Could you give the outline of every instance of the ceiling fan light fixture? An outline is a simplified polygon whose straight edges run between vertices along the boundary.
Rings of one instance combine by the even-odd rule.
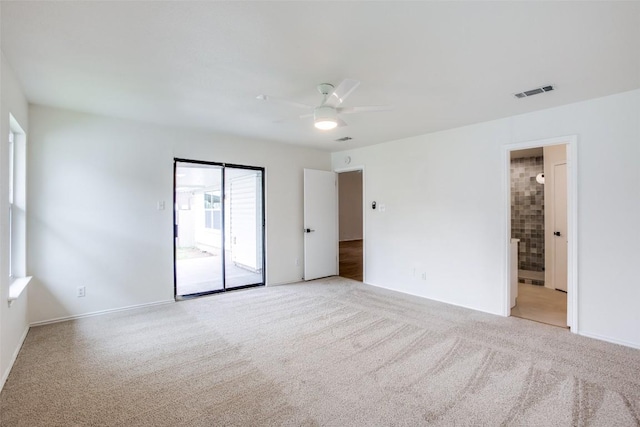
[[[327,106],[321,106],[314,109],[314,125],[317,129],[324,130],[330,130],[335,128],[338,124],[337,117],[337,113],[335,109],[331,107]]]
[[[314,125],[317,129],[324,130],[329,130],[333,129],[337,126],[337,122],[330,120],[323,120],[319,121],[315,121]]]

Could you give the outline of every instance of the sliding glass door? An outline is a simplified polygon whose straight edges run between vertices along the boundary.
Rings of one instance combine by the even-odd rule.
[[[263,261],[262,174],[261,170],[226,167],[225,172],[225,235],[226,254],[225,259],[225,283],[227,288],[235,288],[263,282]]]
[[[193,297],[233,289],[264,285],[264,168],[175,159],[174,200],[174,245],[175,294],[176,298]]]

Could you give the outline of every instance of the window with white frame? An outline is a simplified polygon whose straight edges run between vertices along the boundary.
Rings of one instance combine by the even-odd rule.
[[[9,190],[8,194],[9,201],[9,256],[9,276],[11,280],[14,276],[14,270],[13,265],[14,257],[13,253],[15,245],[14,242],[14,202],[15,180],[14,176],[15,172],[15,140],[16,136],[12,129],[9,133]]]
[[[9,118],[10,129],[8,137],[8,158],[5,163],[8,168],[8,203],[9,207],[8,218],[8,272],[11,284],[18,279],[26,277],[26,134],[12,115],[10,113]]]
[[[26,148],[26,137],[25,133],[13,116],[9,113],[9,132],[7,140],[1,141],[8,144],[8,157],[3,164],[7,166],[8,172],[7,188],[9,209],[8,216],[8,233],[3,237],[8,238],[8,267],[9,285],[8,302],[9,308],[17,300],[26,288],[31,278],[26,275]]]
[[[211,192],[204,192],[204,197],[205,228],[215,230],[221,230],[222,221],[221,214],[221,208],[220,191],[215,191]]]

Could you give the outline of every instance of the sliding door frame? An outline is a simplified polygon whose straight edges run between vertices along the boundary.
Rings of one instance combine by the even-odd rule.
[[[173,171],[173,244],[173,265],[174,299],[179,300],[189,299],[224,292],[262,286],[266,286],[266,243],[265,239],[266,235],[265,198],[265,168],[261,167],[208,161],[178,158],[174,158]],[[178,236],[177,224],[176,207],[177,199],[176,195],[177,181],[176,171],[178,162],[221,167],[221,215],[222,229],[221,236],[222,240],[221,244],[222,248],[222,289],[208,291],[185,295],[177,295],[177,249],[176,240]],[[262,254],[261,258],[262,272],[262,279],[261,283],[249,284],[227,288],[226,283],[226,229],[227,225],[226,221],[225,206],[226,202],[225,191],[226,168],[230,168],[261,171],[261,177],[260,183],[261,187],[261,236]]]

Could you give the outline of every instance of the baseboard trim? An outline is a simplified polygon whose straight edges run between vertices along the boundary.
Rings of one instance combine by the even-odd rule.
[[[1,392],[17,358],[26,338],[30,328],[30,326],[27,326],[19,342],[19,344],[14,352],[7,368],[0,379],[0,390]]]
[[[628,342],[623,340],[619,340],[587,332],[579,331],[577,333],[582,336],[619,345],[636,349],[640,349],[640,344]]]
[[[97,316],[106,314],[137,309],[147,307],[175,303],[175,300],[171,299],[171,300],[160,301],[135,305],[112,309],[102,310],[78,315],[74,315],[61,317],[42,321],[33,322],[29,325],[32,327],[45,325],[80,319],[84,318]]]
[[[409,292],[403,291],[397,289],[379,285],[368,282],[364,282],[364,284],[383,289],[395,292],[402,294],[437,302],[450,305],[467,309],[479,312],[502,317],[508,317],[499,312],[492,312],[483,310],[473,307],[468,306],[430,297]]]
[[[501,314],[482,310],[464,305],[456,304],[446,301],[430,298],[424,296],[402,291],[395,289],[371,283],[364,283],[367,285],[403,294],[447,304],[472,310],[484,313],[505,317]],[[577,334],[585,337],[623,346],[636,349],[640,349],[640,344],[612,338],[582,331],[578,331]]]
[[[302,283],[303,283],[305,282],[304,278],[301,277],[301,278],[288,281],[273,283],[269,283],[265,286],[268,287],[273,287],[287,285]]]

